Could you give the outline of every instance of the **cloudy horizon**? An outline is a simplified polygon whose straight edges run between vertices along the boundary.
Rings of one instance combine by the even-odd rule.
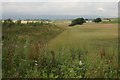
[[[10,18],[17,19],[72,19],[78,17],[90,18],[94,18],[98,17],[105,18],[109,17],[110,18],[114,18],[118,17],[118,3],[116,2],[3,2],[2,5],[2,19]]]

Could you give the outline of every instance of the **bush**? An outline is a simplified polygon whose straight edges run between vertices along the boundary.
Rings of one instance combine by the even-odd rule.
[[[97,23],[102,22],[101,18],[96,18],[96,20],[95,18],[93,22]]]
[[[21,20],[17,20],[16,24],[19,25],[21,25]]]
[[[3,26],[8,26],[9,27],[14,26],[14,23],[12,19],[8,19],[4,20]]]
[[[84,18],[78,18],[74,20],[73,20],[71,24],[68,26],[80,25],[81,25],[86,22]]]

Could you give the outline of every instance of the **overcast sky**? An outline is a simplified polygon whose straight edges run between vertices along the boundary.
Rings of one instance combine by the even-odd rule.
[[[120,0],[0,0],[3,2],[118,2]]]
[[[36,2],[32,2],[34,0],[31,0],[31,2],[16,2],[15,0],[6,0],[6,2],[3,2],[2,5],[2,17],[3,19],[7,18],[20,19],[26,19],[33,18],[31,19],[47,18],[45,19],[50,18],[50,19],[55,18],[65,18],[70,19],[68,18],[83,17],[87,18],[102,17],[117,17],[118,15],[118,2],[77,2],[78,1],[74,2],[56,2],[57,0],[56,1],[52,0],[53,2],[48,2],[46,1],[48,0],[44,0],[47,2]],[[19,0],[22,1],[24,0]],[[74,0],[69,0],[72,1]],[[92,0],[94,1],[96,0]],[[110,0],[112,1],[114,0]]]

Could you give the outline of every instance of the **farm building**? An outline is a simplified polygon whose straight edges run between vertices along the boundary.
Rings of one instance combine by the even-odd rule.
[[[93,19],[85,19],[86,21],[86,23],[92,23]]]

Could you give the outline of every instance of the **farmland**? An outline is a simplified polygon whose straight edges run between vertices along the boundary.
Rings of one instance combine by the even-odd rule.
[[[63,21],[65,20],[61,21],[54,21],[53,23],[37,26],[23,26],[3,27],[2,42],[3,49],[2,56],[2,63],[3,71],[2,69],[3,74],[2,77],[5,78],[102,78],[100,77],[107,78],[116,78],[118,77],[117,73],[118,69],[118,60],[117,62],[118,57],[117,52],[118,54],[118,28],[117,23],[86,23],[82,25],[78,25],[71,27],[68,26],[70,22],[69,20]]]

